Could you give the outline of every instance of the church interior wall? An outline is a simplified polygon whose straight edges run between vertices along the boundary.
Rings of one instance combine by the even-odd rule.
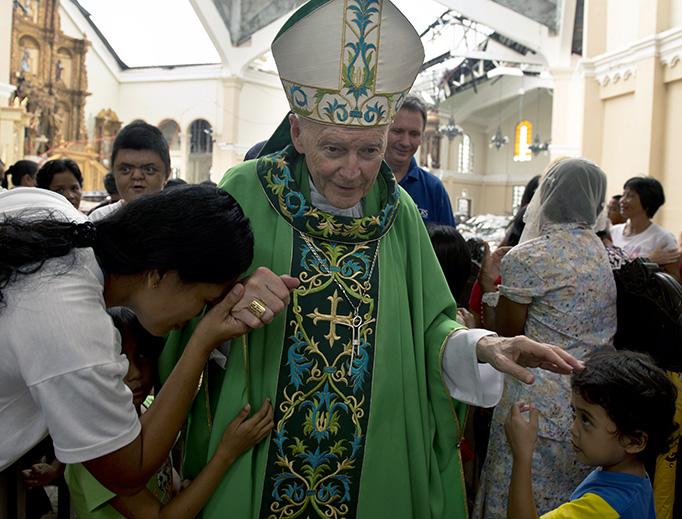
[[[459,173],[459,146],[462,141],[462,135],[450,141],[446,138],[441,139],[441,159],[442,169],[432,171],[443,180],[454,208],[463,190],[467,191],[467,196],[472,199],[472,214],[480,214],[486,212],[505,214],[511,214],[513,210],[513,185],[524,185],[534,176],[542,173],[550,160],[549,152],[541,152],[537,155],[531,154],[531,160],[524,162],[514,162],[516,127],[522,117],[532,123],[531,143],[537,133],[543,142],[551,138],[552,118],[551,110],[552,102],[551,94],[544,89],[528,92],[521,111],[518,99],[501,107],[502,118],[498,119],[497,115],[487,118],[487,125],[464,121],[461,126],[465,134],[469,135],[474,148],[474,170],[468,175]],[[498,124],[502,127],[502,135],[509,137],[509,142],[499,149],[489,146],[490,138],[496,133]],[[441,125],[447,124],[447,115],[441,114]]]
[[[638,18],[634,14],[639,12],[639,5],[641,0],[607,0],[606,23],[606,27],[600,30],[605,30],[606,34],[606,47],[605,52],[609,52],[618,50],[632,42],[638,39]]]
[[[667,115],[664,125],[664,131],[665,139],[663,145],[663,170],[660,180],[665,185],[666,201],[655,217],[656,222],[675,233],[676,238],[682,230],[682,196],[682,167],[680,161],[680,137],[682,133],[682,88],[682,79],[666,84],[666,95]],[[677,68],[682,68],[678,62]]]
[[[682,2],[677,1],[673,0],[670,4],[670,27],[682,26]]]
[[[603,101],[603,144],[600,165],[608,177],[608,192],[612,194],[622,193],[622,186],[631,177],[644,174],[645,172],[634,170],[632,155],[641,151],[641,145],[636,141],[632,126],[633,121],[630,116],[634,109],[635,97],[633,93],[612,97]]]
[[[122,82],[120,86],[118,115],[124,126],[137,118],[143,118],[151,124],[157,125],[166,119],[173,119],[179,124],[182,132],[186,133],[189,129],[191,122],[197,119],[206,119],[214,128],[220,123],[217,119],[218,107],[222,102],[217,80],[213,79],[201,79],[197,80],[160,81],[146,82]]]
[[[86,55],[86,69],[88,76],[88,90],[91,94],[86,98],[85,107],[85,120],[89,137],[93,137],[95,126],[95,118],[102,109],[112,109],[115,113],[119,114],[119,105],[120,87],[119,82],[115,75],[111,72],[110,68],[104,64],[97,54],[89,51]]]
[[[279,80],[268,83],[253,81],[249,82],[247,77],[247,81],[242,88],[239,103],[239,117],[238,143],[241,157],[254,144],[263,140],[267,140],[282,121],[290,109]]]
[[[441,140],[441,167],[432,171],[442,179],[454,205],[464,190],[471,200],[473,213],[511,213],[513,186],[524,184],[533,176],[542,172],[552,157],[583,154],[601,164],[609,178],[609,194],[620,192],[624,181],[637,174],[653,174],[640,165],[661,163],[661,169],[652,175],[662,181],[669,195],[656,220],[673,231],[682,228],[682,206],[674,194],[681,191],[682,178],[677,169],[678,147],[674,137],[681,135],[679,118],[666,115],[661,133],[663,144],[645,142],[640,136],[654,133],[636,125],[651,124],[651,120],[641,120],[647,114],[641,102],[656,106],[663,102],[665,114],[679,113],[682,106],[682,64],[668,60],[662,68],[665,96],[656,93],[662,83],[651,68],[637,67],[647,57],[640,55],[644,41],[647,52],[659,43],[647,43],[652,32],[682,27],[682,2],[675,0],[595,0],[586,4],[585,36],[584,48],[587,67],[576,66],[579,56],[570,62],[552,63],[549,68],[555,84],[554,92],[529,90],[525,95],[522,116],[533,124],[533,139],[538,133],[542,141],[552,139],[552,155],[541,153],[527,162],[514,162],[515,127],[519,120],[519,97],[514,96],[500,103],[499,111],[484,109],[486,114],[471,112],[469,118],[457,122],[469,136],[474,147],[474,166],[470,176],[458,173],[460,137]],[[159,68],[120,70],[115,60],[72,4],[65,0],[60,8],[62,29],[67,36],[88,39],[91,43],[86,58],[88,81],[85,115],[88,135],[93,135],[95,117],[104,109],[112,109],[124,125],[139,118],[156,125],[171,118],[180,125],[181,136],[186,143],[190,123],[198,118],[208,121],[214,128],[213,179],[220,179],[223,171],[240,160],[251,145],[268,137],[281,121],[288,109],[280,84],[275,76],[249,69],[239,78],[226,78],[218,65],[169,70]],[[510,142],[499,150],[487,144],[499,125]],[[186,170],[187,148],[173,152],[173,165]],[[8,51],[0,56],[0,71],[9,59]],[[664,37],[666,45],[677,44],[674,35]],[[656,162],[655,146],[661,146],[660,159]],[[448,115],[441,114],[441,124],[447,124]],[[599,77],[599,66],[609,78]],[[230,94],[235,96],[225,107],[225,100]],[[647,162],[633,157],[655,157]],[[504,78],[509,86],[514,84],[512,78]],[[233,79],[234,87],[224,86]]]

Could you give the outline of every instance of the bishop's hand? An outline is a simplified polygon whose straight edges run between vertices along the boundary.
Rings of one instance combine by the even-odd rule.
[[[244,288],[244,294],[240,301],[234,305],[231,312],[232,316],[250,328],[259,328],[268,323],[275,317],[281,314],[290,301],[290,294],[299,284],[299,280],[287,275],[278,276],[266,267],[260,267],[247,278],[242,281]]]
[[[500,372],[509,374],[527,384],[532,384],[535,377],[528,367],[535,368],[537,367],[561,374],[569,374],[576,370],[584,369],[584,363],[576,359],[568,353],[556,346],[536,342],[524,336],[504,337],[487,336],[480,339],[476,346],[477,357],[479,361],[488,363]]]

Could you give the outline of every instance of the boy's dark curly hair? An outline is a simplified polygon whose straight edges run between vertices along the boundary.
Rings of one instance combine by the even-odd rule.
[[[618,428],[619,435],[640,438],[642,432],[646,433],[648,437],[645,449],[638,454],[638,458],[644,459],[656,454],[666,453],[675,437],[678,425],[673,421],[677,396],[677,389],[665,372],[657,366],[649,355],[630,351],[622,351],[598,353],[585,363],[585,370],[572,373],[571,380],[572,389],[588,402],[602,406]]]

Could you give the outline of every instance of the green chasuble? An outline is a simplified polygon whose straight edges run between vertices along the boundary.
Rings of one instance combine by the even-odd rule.
[[[442,376],[441,357],[446,338],[457,328],[455,305],[416,206],[397,185],[385,163],[374,186],[364,200],[365,218],[334,216],[315,209],[309,202],[309,180],[304,158],[290,146],[281,151],[238,166],[227,172],[219,186],[235,196],[252,223],[255,240],[255,255],[251,270],[260,266],[301,279],[285,313],[246,337],[246,359],[241,339],[232,340],[226,371],[210,361],[202,387],[191,408],[184,477],[194,478],[213,453],[227,425],[249,399],[254,410],[269,396],[275,411],[275,428],[267,439],[235,460],[204,509],[203,518],[272,518],[467,518],[459,448],[466,407],[450,398]],[[172,334],[163,354],[167,368],[176,360],[194,327],[190,325]]]

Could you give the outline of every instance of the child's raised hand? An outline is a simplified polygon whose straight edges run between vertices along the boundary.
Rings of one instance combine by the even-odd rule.
[[[504,424],[505,432],[513,454],[513,458],[531,459],[538,432],[538,412],[534,403],[529,405],[522,401],[512,405]],[[522,412],[528,412],[529,416],[528,420],[523,416]]]
[[[254,446],[264,439],[270,432],[274,426],[273,410],[269,398],[267,398],[259,410],[251,418],[247,418],[251,408],[247,403],[234,420],[230,422],[223,435],[215,454],[220,453],[230,460],[233,461],[242,453]]]

